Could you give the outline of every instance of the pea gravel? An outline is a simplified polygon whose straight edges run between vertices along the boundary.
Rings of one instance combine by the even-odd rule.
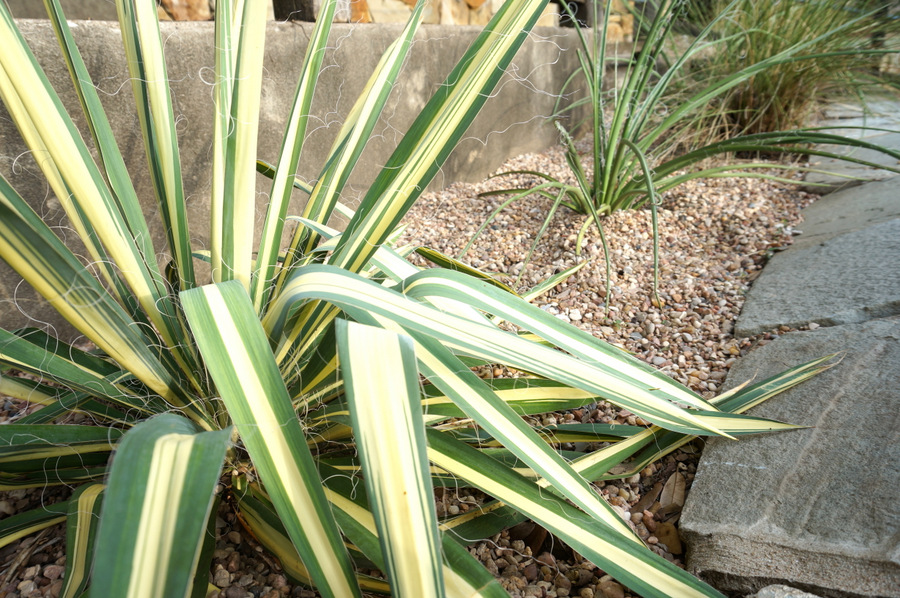
[[[616,213],[603,219],[612,262],[612,278],[607,282],[602,247],[594,227],[585,237],[580,256],[575,253],[576,236],[584,218],[561,207],[526,265],[528,251],[550,207],[550,201],[533,194],[503,210],[462,259],[512,285],[521,273],[520,292],[581,261],[589,262],[582,270],[534,302],[548,312],[630,352],[708,398],[716,394],[732,363],[742,354],[787,330],[777,330],[752,338],[734,338],[733,327],[748,288],[772,253],[785,248],[800,231],[800,210],[817,198],[794,185],[758,179],[709,179],[687,183],[664,195],[659,213],[659,306],[652,299],[652,241],[650,213],[641,209]],[[524,523],[469,548],[513,596],[617,598],[630,596],[621,585],[531,523]],[[684,549],[677,534],[678,515],[696,470],[699,446],[688,445],[630,478],[597,485],[598,490],[658,555],[682,565]],[[425,245],[455,257],[502,199],[478,195],[490,190],[536,184],[535,177],[514,175],[489,179],[477,184],[455,184],[445,190],[424,195],[405,219],[404,242]],[[290,584],[278,563],[241,527],[235,515],[225,505],[216,521],[217,544],[210,580],[223,598],[314,598],[318,593]],[[0,549],[0,598],[57,597],[65,564],[63,526],[58,526]],[[633,415],[603,402],[568,413],[549,414],[537,423],[596,422],[645,423]],[[532,169],[565,179],[570,176],[561,148],[512,158],[497,172]],[[65,498],[67,489],[50,488],[0,493],[0,517]],[[451,515],[477,508],[486,498],[476,491],[439,489],[434,499],[439,516]],[[20,402],[0,397],[0,423],[13,421],[27,411]],[[486,368],[481,376],[504,375],[503,368]],[[609,306],[604,303],[607,283],[612,286]]]

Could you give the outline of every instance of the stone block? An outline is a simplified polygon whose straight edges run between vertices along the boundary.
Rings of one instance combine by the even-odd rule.
[[[688,569],[723,591],[749,593],[771,584],[783,583],[826,597],[898,597],[900,588],[900,450],[900,318],[893,317],[856,324],[787,334],[742,358],[730,371],[726,388],[749,379],[762,380],[793,365],[835,352],[841,352],[841,361],[827,371],[751,410],[751,414],[807,426],[799,430],[741,437],[738,441],[714,439],[707,442],[681,518],[681,533],[688,546]]]
[[[900,219],[892,219],[856,231],[833,237],[820,244],[810,244],[789,249],[773,256],[748,293],[747,301],[735,327],[735,335],[739,337],[755,335],[781,326],[802,327],[812,323],[828,326],[857,322],[900,313],[900,227]]]

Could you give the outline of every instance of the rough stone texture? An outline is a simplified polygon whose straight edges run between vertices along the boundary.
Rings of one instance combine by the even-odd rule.
[[[893,219],[900,218],[900,182],[895,179],[868,183],[862,188],[851,188],[828,194],[803,210],[803,223],[797,227],[802,233],[794,239],[794,248],[816,245],[840,235]]]
[[[528,39],[510,66],[510,71],[435,178],[431,188],[437,189],[455,181],[481,181],[510,155],[542,150],[556,143],[558,134],[545,117],[551,114],[564,78],[576,68],[576,53],[565,51],[578,43],[573,31],[560,28]],[[189,222],[199,249],[208,237],[208,199],[210,188],[212,130],[213,22],[171,22],[162,24],[178,129]],[[352,205],[366,189],[409,125],[480,30],[476,27],[423,26],[415,40],[412,52],[385,112],[346,188],[344,201]],[[331,51],[327,52],[298,173],[307,180],[316,178],[343,120],[383,52],[402,30],[402,25],[363,27],[337,24],[332,31]],[[72,31],[99,91],[139,196],[143,198],[157,249],[162,247],[163,231],[157,216],[117,23],[76,21]],[[259,158],[276,160],[312,24],[272,22],[268,23],[261,112]],[[58,201],[54,198],[4,109],[0,105],[0,173],[54,226],[67,226]],[[0,325],[8,329],[34,324],[56,327],[65,338],[73,335],[59,317],[28,289],[5,264],[0,263]],[[19,20],[21,30],[84,135],[87,131],[49,21]],[[269,186],[260,176],[257,205],[262,209]],[[297,214],[302,208],[299,197],[288,213]],[[257,230],[263,225],[259,216]]]
[[[681,532],[689,547],[688,568],[723,590],[750,592],[773,583],[785,583],[826,596],[900,596],[900,505],[897,500],[900,471],[900,320],[897,316],[858,324],[787,334],[741,359],[729,372],[729,380],[763,379],[789,366],[837,351],[844,352],[839,365],[752,410],[752,414],[811,427],[801,430],[742,438],[738,441],[711,440],[704,451],[695,481],[681,520]]]
[[[900,219],[894,219],[833,238],[820,245],[794,248],[774,256],[748,294],[748,300],[736,325],[736,336],[751,336],[785,325],[795,328],[814,323],[825,326],[853,323],[900,313],[900,269],[896,265],[900,260]]]
[[[762,589],[757,594],[747,598],[819,598],[818,596],[784,585],[777,584],[768,586]]]

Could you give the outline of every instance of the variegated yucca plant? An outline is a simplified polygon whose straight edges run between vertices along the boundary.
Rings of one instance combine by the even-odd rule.
[[[71,252],[7,181],[0,178],[0,255],[97,348],[86,352],[36,329],[0,332],[0,392],[44,406],[0,429],[0,490],[65,485],[77,488],[69,500],[0,520],[0,546],[54,524],[67,522],[67,557],[62,596],[207,596],[216,509],[227,499],[251,534],[280,559],[289,577],[338,598],[377,592],[409,596],[504,596],[504,589],[464,547],[529,517],[636,592],[648,596],[718,595],[714,590],[650,551],[590,485],[627,459],[631,471],[699,435],[733,435],[792,427],[737,413],[822,369],[822,360],[708,402],[637,360],[540,310],[507,289],[456,268],[421,270],[390,242],[402,217],[442,163],[495,85],[547,0],[511,0],[498,12],[423,110],[373,183],[342,233],[327,227],[343,189],[401,69],[423,10],[420,0],[400,38],[388,49],[337,137],[325,167],[309,187],[295,178],[311,100],[337,2],[324,1],[308,48],[280,157],[273,166],[255,162],[266,8],[263,0],[219,1],[216,16],[216,85],[209,253],[192,250],[181,181],[176,130],[154,0],[117,0],[121,29],[158,206],[168,232],[166,249],[154,247],[138,199],[96,92],[56,0],[46,4],[90,129],[93,157],[3,5],[0,9],[0,96],[87,250],[85,260]],[[650,428],[584,426],[532,429],[521,416],[582,406],[604,398],[654,423]],[[437,519],[432,487],[445,484],[480,488],[491,501],[460,517]],[[261,239],[253,245],[257,170],[273,179]],[[515,379],[481,380],[471,367],[499,363],[522,374]],[[288,200],[294,192],[309,195],[295,231],[286,230]],[[558,451],[559,442],[609,441],[604,450],[578,455]],[[210,263],[212,281],[199,281],[194,266],[198,259]],[[65,423],[72,411],[84,414],[94,425]],[[359,572],[381,570],[384,578]]]

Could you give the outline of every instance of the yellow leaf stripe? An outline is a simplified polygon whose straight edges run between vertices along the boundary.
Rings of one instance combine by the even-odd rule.
[[[369,499],[376,514],[389,577],[393,590],[399,595],[429,597],[442,595],[441,559],[431,485],[426,466],[424,428],[418,402],[417,374],[411,340],[381,329],[340,321],[338,325],[338,336],[348,396]]]
[[[195,441],[195,435],[169,434],[156,439],[147,480],[148,493],[145,497],[139,519],[140,523],[132,563],[132,573],[127,593],[127,598],[167,598],[164,594],[166,576],[159,574],[170,569],[170,550],[174,543],[180,541],[176,536],[178,529],[178,499],[182,497],[192,449]],[[165,504],[168,508],[159,508]]]

